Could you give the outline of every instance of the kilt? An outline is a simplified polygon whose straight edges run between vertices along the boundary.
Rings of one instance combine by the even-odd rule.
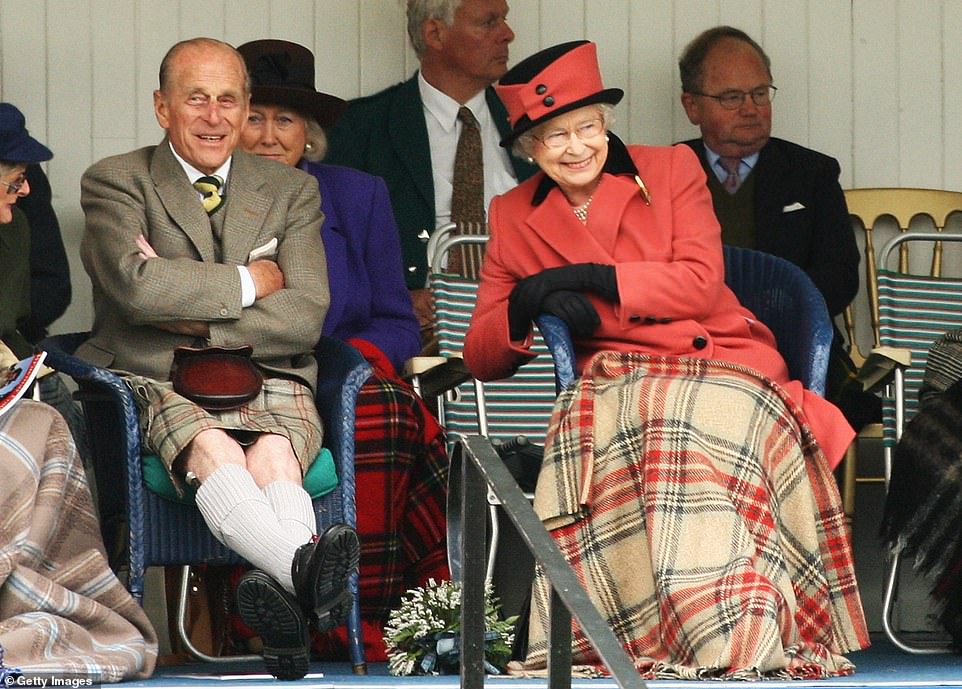
[[[545,459],[536,490],[535,509],[644,678],[723,679],[810,678],[851,674],[855,667],[841,654],[869,646],[841,500],[825,457],[788,393],[752,370],[726,362],[601,352],[591,361],[579,383],[558,398],[546,443]],[[543,571],[537,570],[533,592],[528,657],[516,673],[542,669],[546,661],[545,633],[550,589]],[[572,656],[576,663],[594,664],[598,661],[587,639],[576,629]]]
[[[173,391],[172,383],[138,376],[126,376],[125,381],[132,390],[138,410],[144,451],[157,454],[170,471],[174,461],[201,430],[221,429],[233,436],[242,444],[251,444],[258,434],[271,433],[286,437],[291,443],[303,475],[319,453],[322,443],[322,425],[311,391],[307,386],[292,380],[277,378],[266,378],[258,396],[243,406],[234,410],[210,412]]]

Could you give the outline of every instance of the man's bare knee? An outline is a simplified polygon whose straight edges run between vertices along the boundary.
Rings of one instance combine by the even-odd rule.
[[[301,485],[302,481],[302,472],[290,442],[286,437],[275,434],[263,434],[254,443],[245,449],[246,455],[247,467],[258,486],[263,487],[279,480],[287,481]]]
[[[194,473],[201,482],[221,467],[230,464],[246,466],[246,458],[242,446],[222,429],[207,429],[197,434],[184,450],[175,464],[175,469],[179,468],[185,473],[189,471]]]

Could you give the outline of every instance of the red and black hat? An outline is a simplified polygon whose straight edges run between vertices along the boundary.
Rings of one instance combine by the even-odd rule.
[[[509,146],[518,136],[549,119],[589,104],[598,103],[618,104],[624,95],[623,90],[615,88],[605,89],[601,77],[595,44],[585,40],[564,43],[544,49],[528,57],[506,72],[494,88],[507,109],[512,131],[499,142],[504,147]]]

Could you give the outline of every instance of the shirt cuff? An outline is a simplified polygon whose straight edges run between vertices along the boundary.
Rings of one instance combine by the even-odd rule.
[[[242,288],[242,307],[246,308],[254,304],[256,297],[256,287],[253,279],[247,267],[238,265],[237,268],[238,269]]]

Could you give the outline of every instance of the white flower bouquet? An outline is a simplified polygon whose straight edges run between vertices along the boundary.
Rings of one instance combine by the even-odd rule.
[[[402,599],[399,607],[391,612],[386,626],[384,640],[387,647],[390,674],[397,676],[419,674],[455,674],[459,672],[461,591],[459,583],[448,581],[438,583],[431,579],[427,586],[410,590]],[[488,583],[485,590],[485,670],[490,674],[500,674],[510,658],[516,616],[500,619],[500,605]]]

